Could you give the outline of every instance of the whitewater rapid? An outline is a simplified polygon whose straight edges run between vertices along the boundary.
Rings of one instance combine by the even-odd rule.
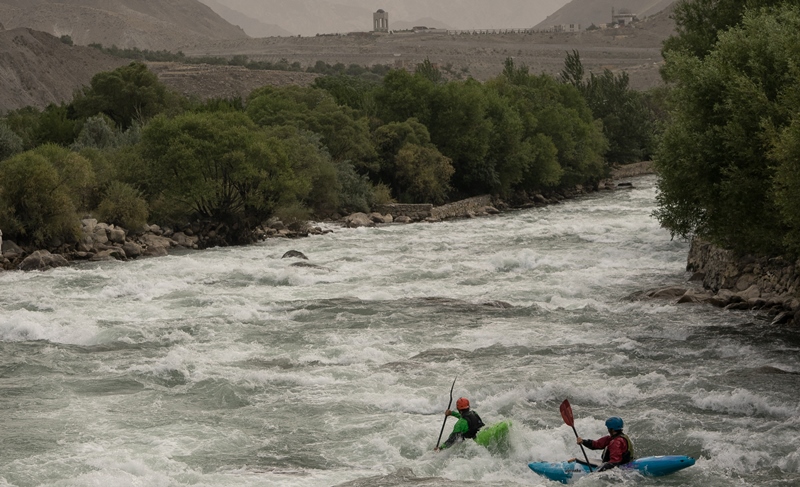
[[[636,291],[686,284],[687,243],[673,238],[654,221],[655,178],[634,178],[634,190],[595,193],[563,204],[475,219],[351,229],[332,226],[333,233],[296,240],[272,239],[249,247],[220,248],[127,262],[84,263],[45,272],[0,272],[0,486],[180,486],[555,485],[528,470],[528,461],[558,461],[580,455],[572,429],[563,424],[557,407],[566,398],[573,404],[576,430],[584,437],[600,437],[606,416],[622,416],[639,455],[682,454],[698,458],[697,465],[666,478],[648,479],[611,472],[581,480],[581,485],[800,486],[799,340],[794,330],[772,326],[757,312],[725,311],[705,305],[629,299]],[[456,397],[467,396],[486,423],[513,421],[508,447],[495,452],[470,443],[443,452],[433,453],[454,377]],[[289,249],[303,252],[312,266],[295,266],[298,260],[281,258]]]

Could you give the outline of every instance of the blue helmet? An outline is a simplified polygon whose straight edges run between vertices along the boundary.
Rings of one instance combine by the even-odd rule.
[[[606,420],[605,424],[607,429],[619,431],[623,430],[624,425],[623,420],[619,417],[611,417]]]

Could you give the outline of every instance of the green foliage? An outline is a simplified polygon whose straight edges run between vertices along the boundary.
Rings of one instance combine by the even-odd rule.
[[[0,161],[4,160],[22,151],[23,149],[23,141],[14,131],[9,128],[5,121],[0,120]]]
[[[375,200],[374,190],[373,186],[367,177],[358,173],[355,169],[352,164],[347,161],[336,162],[337,179],[341,185],[339,196],[339,207],[344,213],[363,212],[369,212]]]
[[[339,75],[335,76],[325,76],[317,78],[312,86],[315,88],[326,90],[335,100],[337,104],[344,105],[359,111],[364,114],[372,116],[376,115],[375,111],[374,94],[379,85],[378,82],[345,75]]]
[[[110,72],[99,73],[92,78],[90,85],[74,98],[72,105],[78,118],[86,118],[100,114],[106,115],[119,127],[126,130],[135,123],[147,120],[177,104],[177,99],[144,64],[135,62]]]
[[[104,197],[96,209],[96,216],[102,221],[114,224],[126,229],[138,229],[147,223],[148,213],[148,206],[140,191],[136,190],[133,186],[119,181],[112,181],[106,189]]]
[[[70,46],[74,45],[73,39],[68,35],[63,35],[60,37],[60,41],[65,44]]]
[[[374,135],[376,146],[381,156],[381,169],[377,177],[393,188],[398,200],[405,203],[429,203],[440,204],[446,201],[450,189],[449,180],[455,172],[448,157],[443,156],[431,142],[427,128],[413,118],[401,123],[396,122],[385,125],[377,129]]]
[[[169,210],[175,219],[183,209],[185,219],[198,218],[225,223],[238,233],[233,236],[236,242],[246,242],[250,237],[250,229],[270,216],[275,209],[305,200],[314,188],[315,176],[322,170],[315,166],[327,161],[326,155],[294,129],[277,128],[270,130],[259,129],[244,113],[189,113],[170,119],[160,115],[143,130],[142,151],[150,176],[147,188],[157,207]]]
[[[46,145],[36,150],[19,154],[0,163],[0,226],[7,236],[21,242],[44,246],[55,244],[61,241],[75,241],[79,231],[79,222],[77,210],[86,194],[86,190],[91,184],[93,176],[88,160],[55,145]]]
[[[581,61],[579,52],[573,49],[572,53],[568,53],[565,59],[565,65],[561,72],[560,71],[559,79],[562,83],[569,84],[579,89],[582,89],[584,85],[584,81],[585,71]]]
[[[443,82],[443,76],[440,70],[427,58],[421,63],[417,64],[415,70],[415,74],[429,80],[430,81],[437,84]]]
[[[51,144],[57,144],[63,146],[69,146],[74,140],[80,129],[80,123],[69,117],[69,108],[65,105],[59,105],[51,104],[40,114],[33,130],[33,137],[34,145]]]
[[[785,6],[774,13],[753,10],[744,16],[741,26],[719,34],[718,44],[702,59],[687,53],[668,53],[666,71],[676,84],[672,92],[673,120],[665,132],[656,160],[662,178],[659,187],[657,219],[676,236],[687,237],[696,233],[727,247],[746,252],[782,252],[786,234],[790,244],[796,241],[796,206],[789,200],[796,197],[793,156],[796,131],[793,127],[800,104],[800,88],[797,83],[800,60],[800,6]]]
[[[369,127],[366,119],[360,118],[354,110],[345,106],[339,106],[331,95],[321,89],[292,86],[284,88],[265,87],[252,93],[247,104],[247,113],[254,122],[263,127],[289,125],[318,134],[334,161],[350,160],[359,168],[367,168],[374,164],[376,154],[370,140]]]
[[[33,149],[36,145],[36,131],[38,130],[39,118],[42,112],[34,107],[27,107],[9,112],[4,119],[6,124],[22,141],[22,150],[28,150]]]
[[[74,149],[79,150],[83,148],[97,148],[101,149],[114,147],[118,145],[117,133],[113,126],[113,122],[110,123],[109,119],[101,115],[90,117],[84,122],[83,127],[72,145]]]
[[[563,83],[576,87],[581,93],[595,117],[602,121],[603,133],[609,144],[605,157],[609,162],[625,164],[649,159],[654,148],[655,134],[654,117],[643,95],[629,88],[629,76],[625,72],[616,75],[606,68],[600,76],[590,72],[588,80],[584,80],[584,71],[578,51],[574,51],[565,59],[565,66],[559,78]]]
[[[782,130],[777,138],[771,157],[777,164],[776,172],[774,180],[774,191],[776,204],[780,211],[782,219],[787,228],[783,243],[787,251],[795,255],[800,255],[800,197],[798,197],[798,188],[800,188],[800,114],[799,107],[795,106],[793,121],[789,126]]]
[[[676,25],[677,34],[669,38],[664,44],[663,53],[674,52],[683,52],[687,54],[702,58],[712,51],[720,34],[732,27],[739,25],[746,11],[786,4],[797,4],[793,1],[779,0],[681,0],[675,4],[673,15]]]

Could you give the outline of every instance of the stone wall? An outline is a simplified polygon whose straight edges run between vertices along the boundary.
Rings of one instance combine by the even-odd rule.
[[[754,286],[757,288],[762,298],[775,297],[800,298],[800,261],[791,262],[779,257],[773,258],[737,255],[732,251],[723,249],[700,239],[695,238],[692,242],[687,262],[687,270],[697,273],[696,279],[701,279],[705,288],[718,292],[723,289],[735,291],[744,291]]]
[[[376,206],[372,211],[387,215],[391,215],[396,219],[399,217],[407,217],[415,221],[423,220],[431,216],[432,204],[385,204]]]
[[[450,218],[456,218],[478,213],[482,211],[487,207],[492,205],[492,198],[488,195],[479,196],[432,208],[431,213],[431,218],[442,220]]]

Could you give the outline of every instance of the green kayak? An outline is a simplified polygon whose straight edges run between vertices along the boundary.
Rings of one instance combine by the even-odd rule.
[[[477,444],[487,447],[492,447],[505,446],[507,442],[511,421],[502,421],[483,428],[477,433],[475,440]]]

